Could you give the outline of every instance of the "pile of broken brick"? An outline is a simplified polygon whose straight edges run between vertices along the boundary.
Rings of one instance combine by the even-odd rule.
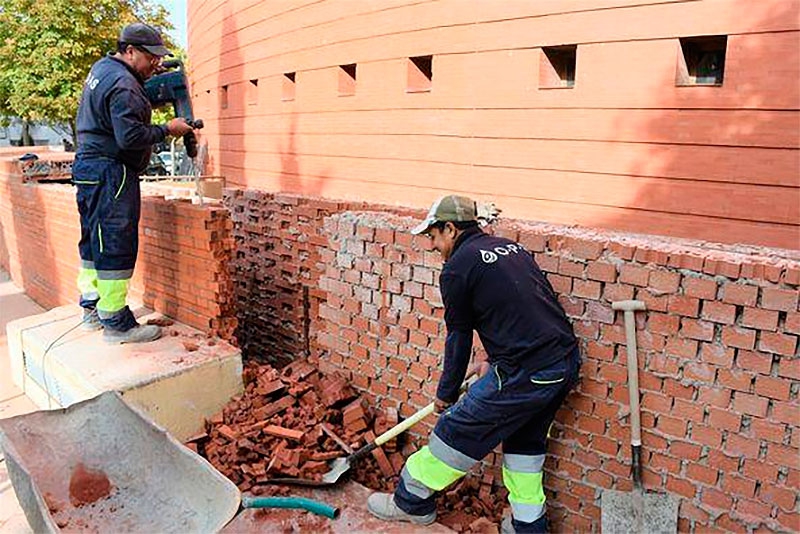
[[[232,399],[221,412],[207,421],[205,432],[192,438],[187,445],[202,455],[243,491],[256,495],[285,495],[292,492],[292,486],[269,484],[270,479],[291,477],[318,480],[329,468],[329,461],[357,450],[398,423],[398,412],[392,408],[379,411],[372,408],[367,399],[354,390],[343,376],[336,374],[324,375],[306,360],[298,360],[279,371],[269,365],[248,362],[243,373],[244,393]],[[499,521],[505,504],[505,490],[492,487],[493,477],[487,473],[481,478],[469,475],[439,497],[440,522],[459,532],[492,532]],[[396,438],[388,442],[352,466],[350,476],[368,488],[381,491],[393,491],[406,458],[416,449],[408,442],[401,449]]]

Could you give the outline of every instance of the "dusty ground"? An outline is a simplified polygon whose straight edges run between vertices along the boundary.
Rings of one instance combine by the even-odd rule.
[[[9,275],[0,269],[0,419],[36,411],[36,407],[12,381],[6,334],[6,326],[9,321],[46,311],[28,297],[10,279]],[[22,511],[10,483],[4,461],[0,463],[0,530],[4,533],[19,534],[32,532]]]

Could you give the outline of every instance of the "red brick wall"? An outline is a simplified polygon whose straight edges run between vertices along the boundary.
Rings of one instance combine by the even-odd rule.
[[[293,360],[303,354],[316,354],[317,331],[323,323],[319,321],[319,303],[327,298],[327,294],[319,285],[320,276],[326,271],[321,252],[328,247],[328,237],[323,225],[326,217],[349,209],[367,209],[367,204],[292,195],[272,194],[256,190],[226,189],[224,202],[230,211],[236,248],[230,269],[235,282],[238,326],[236,335],[245,357],[259,358],[280,365]],[[404,212],[399,208],[387,208],[398,213]]]
[[[235,321],[233,314],[232,284],[227,268],[233,243],[229,235],[232,227],[226,209],[218,205],[194,205],[185,201],[166,201],[163,197],[145,196],[142,202],[139,257],[131,287],[131,297],[154,309],[185,323],[228,339],[232,337]],[[0,160],[0,266],[9,271],[13,279],[32,298],[46,308],[77,302],[76,278],[79,261],[77,246],[80,234],[79,221],[73,185],[23,183],[15,160],[9,156]],[[46,159],[46,152],[37,147],[37,152]]]
[[[625,337],[622,316],[611,311],[611,301],[635,298],[647,302],[647,313],[637,313],[646,489],[667,491],[680,497],[680,530],[735,531],[758,525],[769,530],[800,530],[797,501],[800,484],[800,361],[798,357],[800,260],[776,257],[769,249],[713,248],[707,244],[618,236],[547,225],[503,222],[496,231],[522,243],[545,269],[578,333],[585,356],[581,384],[558,415],[557,437],[551,442],[546,481],[553,519],[564,528],[599,529],[601,492],[605,489],[629,490],[629,432]],[[410,220],[376,213],[346,213],[325,219],[325,230],[331,244],[320,252],[325,271],[318,284],[328,295],[320,305],[318,337],[323,368],[340,370],[383,403],[396,406],[407,416],[430,401],[437,383],[444,331],[438,287],[439,257],[427,249],[426,238],[409,236]]]

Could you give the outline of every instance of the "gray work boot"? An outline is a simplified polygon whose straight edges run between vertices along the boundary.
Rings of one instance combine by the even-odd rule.
[[[429,514],[423,515],[415,515],[409,514],[400,509],[395,503],[393,494],[383,493],[373,493],[368,497],[367,507],[370,513],[375,516],[386,521],[405,521],[422,525],[428,525],[434,522],[437,516],[435,511]]]
[[[98,313],[96,309],[91,309],[83,308],[83,316],[82,323],[80,328],[85,331],[95,331],[99,330],[103,328],[101,323],[99,317]]]
[[[143,343],[153,341],[161,337],[161,328],[156,325],[138,325],[128,330],[124,331],[116,330],[106,327],[103,334],[103,340],[110,344],[139,343]]]

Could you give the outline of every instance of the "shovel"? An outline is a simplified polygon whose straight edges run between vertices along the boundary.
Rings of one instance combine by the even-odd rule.
[[[347,472],[356,461],[369,454],[374,450],[417,424],[435,411],[435,403],[432,402],[418,411],[407,419],[375,438],[375,440],[344,458],[338,458],[332,461],[330,470],[321,476],[321,480],[316,480],[296,478],[279,478],[268,480],[273,484],[288,484],[310,486],[326,486],[336,484],[343,474]],[[473,370],[466,376],[464,384],[460,391],[465,391],[476,372]]]
[[[655,533],[675,533],[677,529],[678,499],[668,494],[646,494],[642,486],[641,446],[641,429],[639,403],[638,366],[634,312],[646,310],[644,301],[629,300],[612,303],[612,309],[624,311],[626,334],[629,399],[630,403],[632,465],[633,491],[629,493],[611,490],[604,491],[601,497],[601,529],[604,534]]]

